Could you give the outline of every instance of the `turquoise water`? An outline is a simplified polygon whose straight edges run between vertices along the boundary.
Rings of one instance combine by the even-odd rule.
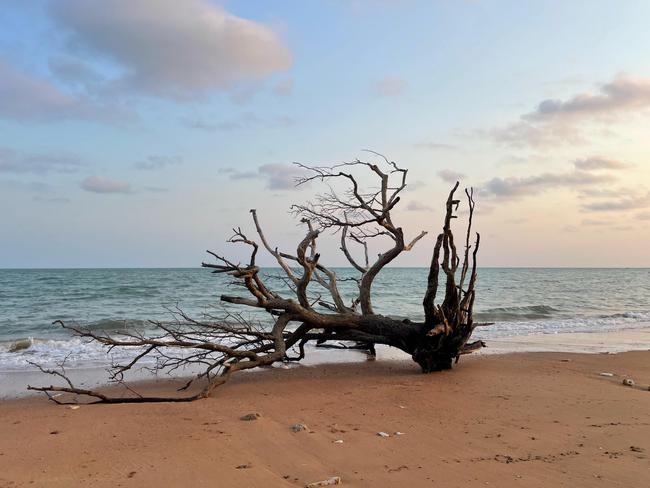
[[[105,361],[105,353],[94,345],[85,344],[51,323],[57,319],[99,329],[118,331],[124,328],[148,328],[148,320],[168,320],[172,316],[166,309],[178,306],[190,314],[218,313],[219,297],[222,293],[236,294],[244,291],[229,285],[230,277],[213,274],[204,269],[50,269],[46,270],[0,270],[0,370],[23,368],[27,359],[38,359],[47,363],[71,355],[71,361]],[[477,320],[495,322],[494,326],[480,329],[476,336],[486,339],[534,333],[597,332],[644,326],[650,319],[650,269],[550,269],[528,268],[480,268],[476,306]],[[428,270],[422,268],[387,268],[373,286],[375,309],[380,313],[417,319],[422,317],[421,303]],[[33,337],[34,346],[22,353],[9,353],[8,348],[14,340]],[[353,295],[353,283],[343,281],[340,287],[350,300]],[[340,269],[336,271],[340,278],[354,276],[352,269]],[[272,280],[277,291],[284,288],[279,280]],[[267,269],[267,275],[279,274],[279,270]]]

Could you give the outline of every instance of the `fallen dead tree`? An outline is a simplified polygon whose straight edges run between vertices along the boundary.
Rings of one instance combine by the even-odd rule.
[[[97,403],[189,401],[207,397],[237,371],[267,366],[280,361],[299,361],[305,357],[305,345],[310,342],[335,346],[347,343],[373,352],[376,344],[392,346],[409,354],[425,373],[448,369],[462,356],[485,346],[481,341],[468,342],[476,326],[473,316],[480,236],[471,234],[475,204],[472,190],[465,190],[467,205],[467,226],[459,252],[451,225],[461,202],[457,195],[459,183],[455,184],[447,197],[443,227],[435,242],[422,304],[424,320],[397,319],[374,312],[372,286],[378,274],[401,254],[410,251],[427,233],[423,231],[409,240],[392,217],[407,183],[407,170],[384,158],[381,164],[356,161],[328,167],[300,166],[304,174],[296,184],[325,183],[329,190],[308,203],[292,207],[293,214],[304,225],[305,233],[294,253],[281,252],[268,241],[256,210],[250,210],[256,237],[249,237],[238,227],[228,242],[250,247],[250,256],[246,264],[236,263],[221,255],[208,251],[215,261],[201,264],[214,272],[230,275],[246,294],[221,295],[221,302],[230,305],[223,316],[199,320],[175,309],[176,320],[171,323],[153,322],[155,333],[135,333],[105,334],[56,322],[77,336],[100,343],[109,349],[126,348],[136,350],[131,359],[112,366],[109,379],[124,384],[124,374],[153,358],[154,362],[143,367],[158,371],[170,371],[188,367],[200,369],[179,391],[189,391],[190,385],[201,384],[201,390],[192,394],[159,397],[141,396],[130,388],[127,396],[110,396],[99,391],[77,388],[63,370],[40,369],[45,373],[59,377],[64,386],[29,386],[30,390],[41,391],[58,404],[70,401],[68,394],[88,397]],[[355,279],[358,291],[351,300],[345,301],[334,270],[325,266],[317,249],[318,237],[326,231],[337,233],[340,240],[340,250],[358,274]],[[259,251],[269,252],[281,269],[282,278],[291,294],[277,292],[256,263]],[[261,311],[269,318],[268,324],[246,320],[243,315],[232,311],[233,306]],[[369,244],[374,240],[389,243],[373,262],[369,257]],[[377,184],[365,188],[360,178],[373,177]],[[355,257],[351,244],[359,247],[361,258]],[[444,297],[436,302],[439,287],[444,288]]]

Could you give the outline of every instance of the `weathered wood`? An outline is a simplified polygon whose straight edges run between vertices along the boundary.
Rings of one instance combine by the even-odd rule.
[[[141,363],[144,358],[156,357],[155,369],[172,370],[189,366],[201,366],[202,370],[181,389],[186,390],[198,379],[204,381],[205,387],[194,396],[142,397],[114,398],[97,391],[75,388],[63,370],[41,370],[64,381],[66,386],[29,387],[45,393],[54,401],[62,402],[51,393],[70,393],[88,397],[99,403],[124,403],[170,401],[190,401],[208,396],[234,372],[269,365],[279,361],[300,360],[305,357],[305,345],[310,342],[337,348],[343,340],[357,343],[359,348],[374,352],[375,344],[383,344],[405,351],[427,373],[451,368],[455,360],[484,346],[482,341],[468,342],[474,329],[473,308],[477,278],[477,256],[480,240],[478,233],[471,251],[471,227],[475,204],[472,190],[466,190],[469,212],[462,263],[457,251],[451,225],[461,201],[454,197],[460,183],[455,184],[446,201],[443,227],[435,242],[423,300],[424,322],[401,320],[375,313],[372,301],[372,285],[378,274],[404,252],[410,251],[427,234],[424,230],[408,242],[402,228],[395,224],[393,211],[401,199],[401,192],[406,188],[407,172],[382,156],[384,166],[359,160],[330,167],[299,166],[308,173],[297,184],[326,180],[331,190],[305,205],[293,205],[293,210],[307,229],[294,254],[281,251],[271,245],[263,231],[257,212],[251,209],[253,224],[261,245],[236,228],[229,242],[249,246],[251,253],[247,264],[239,264],[208,250],[217,263],[203,263],[203,267],[229,275],[246,291],[247,296],[222,295],[220,301],[232,305],[265,311],[273,323],[271,330],[228,308],[220,315],[198,320],[177,309],[171,311],[176,319],[173,323],[152,322],[156,328],[156,335],[128,333],[112,336],[56,322],[77,335],[108,347],[133,348],[139,352],[128,363],[114,365],[110,379],[122,383],[124,374]],[[319,235],[326,230],[340,231],[341,251],[357,272],[358,295],[347,306],[338,290],[336,273],[325,266],[316,248]],[[255,261],[261,248],[275,258],[283,274],[280,278],[294,293],[286,297],[274,289],[267,277],[262,275]],[[362,189],[355,174],[358,170],[368,172],[379,180],[377,189]],[[375,238],[389,239],[389,247],[378,253],[375,262],[370,262],[368,248]],[[363,261],[354,257],[347,245],[349,239],[363,246]],[[441,302],[435,303],[441,271],[445,280],[445,292]],[[460,282],[455,282],[460,265]],[[289,352],[297,347],[298,355]]]

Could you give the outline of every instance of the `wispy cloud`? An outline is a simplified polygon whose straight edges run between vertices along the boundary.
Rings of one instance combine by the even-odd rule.
[[[586,140],[582,132],[575,127],[567,124],[537,124],[524,120],[519,121],[502,127],[496,127],[483,131],[479,131],[479,135],[486,136],[497,143],[519,148],[529,147],[542,148],[552,146],[558,144],[578,145],[585,144]]]
[[[110,106],[103,105],[83,96],[76,96],[64,92],[49,81],[24,72],[10,65],[0,58],[0,118],[10,119],[29,122],[48,122],[66,119],[81,119],[96,120],[113,123],[132,119],[136,116],[132,112],[118,105]]]
[[[438,176],[444,181],[448,183],[455,183],[459,181],[465,177],[465,174],[454,170],[448,169],[444,169],[437,172]]]
[[[615,199],[591,202],[581,205],[582,209],[587,212],[617,212],[644,209],[650,207],[650,192],[645,195],[635,196],[626,196],[624,193]]]
[[[249,112],[243,114],[239,117],[231,120],[209,121],[199,117],[181,117],[179,120],[182,124],[191,129],[207,131],[221,131],[225,132],[241,130],[264,129],[284,128],[294,126],[295,122],[290,116],[280,116],[264,118],[260,117],[253,113]]]
[[[99,176],[89,176],[80,183],[80,187],[84,190],[89,192],[105,194],[116,194],[114,193],[124,194],[131,193],[131,188],[129,183],[124,181],[111,179]]]
[[[144,160],[136,162],[133,166],[138,169],[145,170],[159,170],[164,168],[170,166],[181,164],[182,160],[181,156],[155,155],[150,155]]]
[[[71,154],[58,152],[35,154],[28,154],[18,153],[10,149],[0,147],[0,172],[13,173],[33,173],[40,174],[53,172],[54,173],[72,173],[78,171],[80,167],[84,164],[78,156]]]
[[[260,167],[259,170],[260,174],[267,180],[267,188],[274,190],[283,190],[295,188],[295,179],[304,172],[301,169],[293,165],[283,164],[267,164]]]
[[[513,199],[536,194],[553,189],[564,188],[578,188],[591,186],[614,181],[616,177],[606,174],[598,174],[576,171],[571,173],[546,173],[538,175],[526,177],[506,177],[504,178],[496,177],[490,180],[482,186],[481,191],[488,195],[506,199]]]
[[[96,88],[105,81],[105,77],[93,69],[91,65],[80,59],[75,58],[63,55],[56,55],[49,59],[48,64],[50,71],[56,79],[70,85],[82,87],[86,89],[91,89]]]
[[[122,75],[111,80],[113,85],[149,95],[180,100],[197,98],[213,90],[231,89],[240,82],[265,79],[272,74],[290,67],[292,59],[288,49],[274,30],[263,24],[238,17],[228,12],[221,6],[205,0],[184,0],[181,8],[176,0],[58,0],[49,4],[52,18],[69,33],[69,56],[86,51],[120,65]]]
[[[528,146],[546,146],[559,143],[570,144],[581,144],[587,142],[583,124],[596,121],[609,120],[623,113],[646,110],[650,108],[650,79],[619,76],[610,82],[601,85],[597,91],[579,93],[566,99],[548,99],[541,101],[533,111],[523,114],[518,121],[508,125],[491,129],[483,132],[497,142],[519,147]]]
[[[264,181],[267,189],[274,190],[287,190],[296,188],[296,179],[305,173],[304,171],[296,165],[277,163],[261,165],[256,171],[242,171],[231,168],[222,168],[219,172],[227,175],[232,180],[260,179]]]
[[[574,160],[574,165],[576,169],[586,171],[608,169],[612,170],[630,168],[629,164],[613,159],[596,156]]]
[[[433,211],[433,208],[427,205],[421,203],[417,201],[412,201],[408,203],[406,207],[405,207],[407,211],[411,211],[418,212],[426,211],[428,212]]]
[[[602,85],[596,93],[591,92],[579,93],[566,100],[554,99],[543,100],[534,111],[523,116],[527,120],[536,121],[563,118],[569,118],[573,119],[605,114],[609,115],[614,113],[642,109],[650,107],[650,79],[638,78],[630,78],[621,76],[608,83]]]

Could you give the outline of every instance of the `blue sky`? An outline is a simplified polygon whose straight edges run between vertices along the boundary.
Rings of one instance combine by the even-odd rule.
[[[201,262],[205,248],[230,252],[224,242],[234,225],[250,226],[248,209],[257,208],[276,244],[292,250],[302,234],[287,211],[291,203],[306,201],[318,188],[293,189],[293,161],[322,164],[371,157],[362,148],[378,150],[409,168],[412,184],[400,215],[403,227],[413,233],[439,229],[442,204],[454,176],[479,190],[478,225],[484,237],[482,264],[496,266],[650,266],[645,243],[650,237],[650,144],[645,133],[650,124],[649,2],[553,1],[527,2],[503,1],[327,0],[320,1],[86,0],[27,1],[3,0],[0,16],[0,267],[193,266]],[[396,264],[414,266],[428,263],[433,238],[431,234]],[[324,239],[323,258],[333,264],[343,264],[334,239]]]

